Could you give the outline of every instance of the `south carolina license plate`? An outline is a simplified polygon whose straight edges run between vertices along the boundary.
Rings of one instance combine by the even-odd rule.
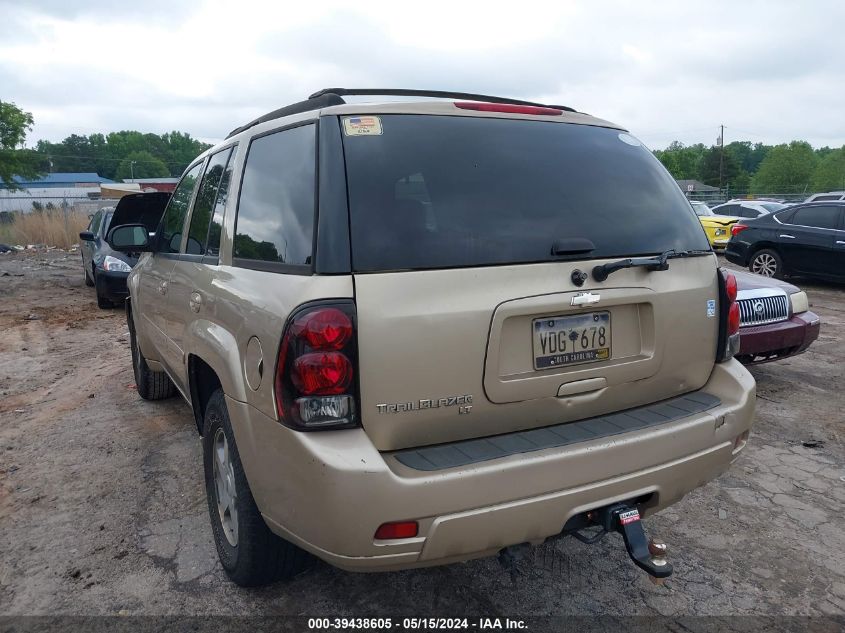
[[[540,370],[569,365],[609,360],[611,350],[611,333],[610,312],[603,311],[570,316],[549,317],[532,320],[534,368]]]

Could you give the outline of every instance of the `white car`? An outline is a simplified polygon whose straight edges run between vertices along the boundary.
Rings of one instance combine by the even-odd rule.
[[[845,191],[834,191],[832,192],[820,193],[814,194],[808,197],[804,202],[813,202],[832,201],[845,200]]]
[[[787,205],[769,201],[741,200],[732,200],[712,208],[712,214],[717,215],[753,219],[785,208]]]

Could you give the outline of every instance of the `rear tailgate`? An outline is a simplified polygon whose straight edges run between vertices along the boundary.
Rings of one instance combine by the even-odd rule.
[[[698,221],[678,187],[653,156],[632,137],[615,129],[516,119],[404,115],[369,116],[370,134],[344,137],[358,326],[362,426],[379,449],[389,450],[492,435],[575,420],[663,400],[702,387],[712,371],[718,333],[717,266]],[[599,284],[591,274],[579,288],[571,273],[627,257],[659,253],[671,249],[705,250],[704,256],[669,260],[669,270],[622,269]],[[574,297],[591,292],[593,304]],[[578,253],[565,249],[578,243]]]
[[[584,286],[601,300],[587,309],[570,305],[579,292],[568,281],[573,265],[551,264],[444,271],[357,275],[355,280],[359,322],[362,423],[378,449],[386,450],[499,434],[600,415],[669,398],[702,387],[712,371],[718,322],[708,315],[708,301],[717,299],[716,268],[711,257],[672,261],[670,271],[650,273],[638,268],[616,273],[604,285]],[[609,359],[535,370],[533,328],[536,319],[609,312]],[[436,298],[437,289],[454,289]],[[522,296],[512,296],[517,287]]]

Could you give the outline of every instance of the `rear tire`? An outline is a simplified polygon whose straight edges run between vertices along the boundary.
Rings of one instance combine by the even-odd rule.
[[[171,397],[175,394],[175,386],[165,372],[152,371],[147,364],[145,359],[138,346],[131,314],[128,315],[130,338],[130,345],[132,356],[133,372],[138,393],[144,400],[159,400]]]
[[[784,276],[783,260],[776,251],[769,249],[764,249],[758,251],[753,254],[749,263],[749,270],[753,273],[768,277],[773,277],[781,280]]]
[[[223,392],[219,389],[212,394],[205,411],[203,439],[204,470],[209,514],[215,543],[220,561],[229,578],[240,586],[260,586],[282,579],[289,579],[305,568],[309,559],[308,553],[272,533],[267,526],[252,496],[238,453]]]

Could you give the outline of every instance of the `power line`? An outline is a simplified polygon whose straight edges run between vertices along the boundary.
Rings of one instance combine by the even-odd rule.
[[[96,161],[121,162],[128,157],[120,158],[97,157],[81,155],[58,153],[47,153],[36,150],[32,150],[37,154],[53,159],[68,158],[75,158]],[[155,159],[154,161],[148,160],[136,160],[135,163],[147,163],[160,162],[166,165],[186,165],[191,162],[190,160],[178,162],[174,161],[165,161],[161,159]]]

